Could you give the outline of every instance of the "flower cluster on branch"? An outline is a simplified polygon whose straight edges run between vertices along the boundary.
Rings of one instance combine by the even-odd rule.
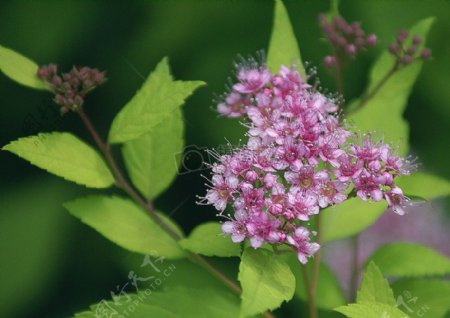
[[[213,205],[227,220],[222,227],[223,233],[231,235],[233,242],[239,243],[248,238],[253,248],[260,248],[264,243],[288,245],[296,251],[300,262],[305,263],[319,248],[319,244],[312,242],[314,233],[308,229],[310,218],[324,208],[341,203],[353,194],[363,200],[380,201],[384,199],[396,214],[404,214],[404,206],[409,202],[395,182],[396,175],[409,175],[412,165],[409,161],[396,155],[390,145],[373,139],[370,134],[359,136],[349,130],[339,119],[338,113],[339,107],[336,99],[324,95],[306,83],[295,67],[282,66],[277,74],[272,74],[266,66],[251,61],[237,68],[237,82],[218,105],[218,112],[226,117],[241,118],[247,128],[248,142],[242,147],[233,150],[231,154],[215,154],[219,162],[213,164],[210,188],[199,203]],[[234,210],[233,216],[223,213],[228,206]]]

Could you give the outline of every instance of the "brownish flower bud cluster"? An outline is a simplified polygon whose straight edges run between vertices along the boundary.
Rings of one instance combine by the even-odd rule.
[[[37,73],[38,77],[49,84],[55,95],[54,100],[57,104],[61,106],[61,114],[71,110],[75,111],[83,105],[86,94],[88,93],[105,82],[105,74],[97,69],[88,67],[80,67],[82,68],[73,67],[71,71],[67,73],[62,73],[58,76],[56,64],[49,64],[39,68]]]
[[[411,64],[415,59],[429,59],[431,56],[431,50],[428,48],[423,48],[419,53],[419,46],[422,42],[420,36],[415,35],[408,46],[406,45],[406,41],[409,35],[408,31],[403,29],[399,32],[395,41],[389,47],[389,52],[394,55],[397,59],[397,64],[398,66]]]
[[[370,47],[374,46],[377,42],[377,38],[375,34],[366,35],[358,22],[347,23],[342,16],[336,16],[330,20],[329,20],[324,13],[319,16],[319,22],[326,37],[333,49],[334,54],[324,58],[324,65],[328,68],[335,66],[339,58],[347,56],[354,59],[358,53]]]

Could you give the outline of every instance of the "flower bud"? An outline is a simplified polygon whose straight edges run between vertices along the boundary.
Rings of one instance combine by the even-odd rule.
[[[400,43],[403,43],[406,39],[408,37],[409,33],[407,30],[403,29],[399,32],[399,33],[397,37],[397,41]]]
[[[413,45],[409,47],[408,47],[406,51],[407,54],[412,56],[416,53],[417,49],[417,47]]]
[[[377,42],[377,36],[374,34],[369,34],[371,35],[367,36],[366,41],[367,45],[371,46],[375,46]]]
[[[399,54],[401,49],[399,45],[396,43],[392,43],[389,47],[388,49],[390,53],[394,55],[398,55]]]
[[[336,65],[336,57],[334,56],[326,56],[323,61],[325,67],[330,68],[331,68]]]
[[[420,44],[421,43],[421,39],[420,37],[416,35],[417,36],[414,36],[412,41],[413,45],[417,45],[416,46]]]
[[[351,44],[350,44],[346,46],[346,53],[350,55],[352,57],[354,57],[356,54],[356,49],[355,45]]]
[[[401,63],[405,65],[411,64],[413,60],[412,56],[411,56],[407,54],[405,55],[401,58]]]
[[[250,182],[255,182],[258,178],[258,174],[254,171],[247,171],[245,175],[245,179]]]
[[[431,56],[431,50],[428,48],[424,48],[421,53],[421,58],[424,59],[429,59]]]

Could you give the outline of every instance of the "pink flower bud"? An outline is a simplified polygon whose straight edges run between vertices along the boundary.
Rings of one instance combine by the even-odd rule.
[[[331,68],[336,65],[336,57],[334,56],[326,56],[323,61],[325,67],[330,68]]]
[[[431,50],[428,48],[424,48],[421,53],[421,58],[424,59],[429,59],[431,56]]]
[[[420,37],[416,35],[417,36],[414,36],[412,41],[413,45],[419,45],[421,42],[422,41]]]
[[[377,36],[374,34],[370,34],[366,39],[366,41],[367,45],[371,46],[375,46],[377,42]]]
[[[399,32],[399,33],[397,37],[397,41],[400,43],[403,43],[406,39],[408,37],[409,33],[407,30],[403,29]]]
[[[245,175],[245,179],[250,182],[255,182],[258,178],[258,174],[254,171],[247,171]]]
[[[356,54],[356,49],[355,45],[351,44],[347,46],[346,47],[346,53],[350,55],[352,57],[354,57]]]
[[[401,59],[401,63],[405,65],[411,64],[413,60],[412,56],[408,55],[404,55]]]
[[[400,50],[401,50],[400,46],[396,43],[392,43],[389,47],[388,49],[391,54],[395,55],[399,54]]]

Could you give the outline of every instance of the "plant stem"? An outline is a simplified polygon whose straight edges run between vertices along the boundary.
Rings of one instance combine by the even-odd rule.
[[[353,253],[352,264],[352,273],[350,283],[350,292],[351,290],[350,299],[352,301],[356,299],[356,297],[357,288],[359,273],[359,264],[358,260],[359,256],[359,239],[358,241],[359,236],[355,234],[352,238],[352,249]]]
[[[310,318],[317,318],[317,289],[321,258],[321,250],[320,248],[314,257],[312,280],[311,287],[310,314]],[[316,242],[322,247],[321,227],[322,221],[320,212],[317,216],[317,220],[316,227],[317,237]]]
[[[335,79],[337,91],[342,95],[344,95],[343,73],[343,64],[342,59],[338,57],[337,59],[336,66]]]
[[[388,80],[399,68],[399,65],[397,61],[392,68],[384,75],[371,91],[366,91],[362,96],[359,102],[356,106],[349,110],[349,113],[353,113],[357,111],[363,107],[369,100],[375,96]]]
[[[99,135],[88,117],[84,112],[84,111],[81,107],[78,111],[78,113],[86,127],[92,136],[101,152],[102,152],[114,176],[116,186],[121,189],[125,192],[137,203],[147,211],[151,218],[165,230],[170,236],[176,240],[182,239],[181,237],[160,218],[155,211],[153,206],[150,202],[146,202],[132,187],[127,181],[124,177],[117,165],[111,153],[109,144],[105,143]]]
[[[151,201],[144,199],[130,184],[125,178],[116,163],[112,155],[109,144],[103,141],[81,106],[77,111],[81,119],[105,158],[114,176],[116,186],[125,192],[139,205],[148,212],[149,216],[167,232],[174,240],[178,241],[183,238],[177,233],[166,223],[157,214]],[[189,258],[192,262],[196,263],[203,268],[229,288],[235,293],[239,295],[242,291],[238,284],[237,284],[226,276],[203,257],[197,254],[188,251]],[[266,312],[261,315],[267,318],[276,318],[270,312]]]
[[[300,270],[301,268],[302,275],[304,282],[307,295],[308,309],[310,318],[316,318],[317,316],[316,311],[316,307],[314,301],[314,297],[312,293],[311,285],[306,266],[304,265],[300,265]]]

